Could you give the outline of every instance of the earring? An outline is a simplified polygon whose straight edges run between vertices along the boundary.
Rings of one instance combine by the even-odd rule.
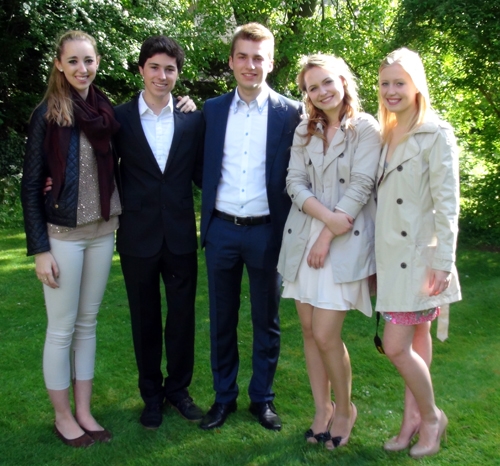
[[[63,70],[63,69],[59,69],[59,70],[62,74]]]

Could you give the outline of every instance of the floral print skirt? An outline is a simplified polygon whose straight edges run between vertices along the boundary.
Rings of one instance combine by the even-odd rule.
[[[382,315],[385,321],[395,324],[402,325],[417,325],[425,322],[429,322],[435,320],[439,316],[440,312],[440,307],[437,307],[426,310],[411,312],[383,312]]]

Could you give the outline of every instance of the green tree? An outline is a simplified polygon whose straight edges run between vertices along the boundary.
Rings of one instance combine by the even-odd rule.
[[[434,105],[454,127],[463,150],[461,164],[462,198],[461,229],[463,238],[471,238],[488,243],[497,243],[500,236],[500,127],[500,1],[472,2],[465,0],[402,0],[394,40],[396,46],[407,45],[419,51],[423,56],[428,74]]]

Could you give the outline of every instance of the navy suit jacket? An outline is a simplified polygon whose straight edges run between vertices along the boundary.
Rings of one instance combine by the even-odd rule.
[[[118,182],[121,188],[122,210],[117,237],[117,249],[119,253],[137,257],[151,257],[159,251],[164,241],[171,252],[175,254],[186,254],[197,250],[197,239],[193,197],[193,182],[200,187],[203,168],[203,144],[204,122],[202,113],[198,111],[186,114],[174,109],[174,133],[171,147],[164,172],[162,173],[145,136],[140,119],[137,96],[132,100],[115,108],[116,118],[122,126],[114,139],[115,149],[119,159],[119,173]]]
[[[266,152],[266,183],[267,195],[273,231],[273,241],[277,251],[279,251],[285,222],[291,206],[291,201],[285,190],[286,178],[294,132],[296,127],[300,121],[303,108],[301,103],[287,98],[271,90],[268,105],[268,118]],[[206,101],[203,110],[206,126],[205,136],[201,228],[201,245],[205,246],[205,237],[214,212],[217,191],[221,175],[223,152],[229,109],[235,93],[234,91]]]

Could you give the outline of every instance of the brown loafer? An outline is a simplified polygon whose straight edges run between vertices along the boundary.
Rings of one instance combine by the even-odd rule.
[[[101,431],[91,431],[86,429],[82,427],[85,433],[95,441],[105,443],[110,442],[113,436],[111,432],[105,429]]]
[[[57,436],[61,439],[63,443],[69,446],[76,448],[85,448],[90,446],[95,443],[93,439],[86,433],[79,437],[74,439],[68,439],[63,436],[57,428],[57,427],[54,423],[54,431]]]

